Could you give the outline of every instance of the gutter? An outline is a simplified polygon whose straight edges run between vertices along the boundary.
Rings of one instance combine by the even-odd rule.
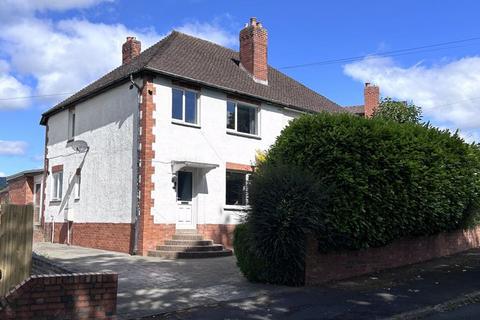
[[[175,74],[150,67],[144,67],[104,86],[84,96],[74,100],[67,104],[57,109],[54,108],[42,114],[40,125],[46,125],[47,118],[70,107],[71,105],[85,101],[94,96],[103,92],[116,85],[127,82],[131,82],[130,77],[138,75],[146,71],[165,76],[168,78],[192,82],[199,84],[203,86],[219,90],[252,98],[268,104],[273,104],[278,106],[303,112],[311,114],[317,113],[322,111],[314,111],[307,108],[284,103],[275,100],[271,100],[255,95],[236,90],[230,88],[209,83],[192,78],[179,76]],[[338,105],[339,110],[334,112],[346,111],[344,108]]]
[[[202,81],[192,78],[179,76],[175,74],[167,72],[157,69],[150,67],[146,67],[142,70],[150,71],[170,78],[182,80],[196,83],[201,85],[207,87],[239,95],[248,97],[264,102],[268,104],[274,104],[282,107],[296,110],[308,113],[317,113],[317,112],[301,107],[283,103],[275,100],[271,100],[258,96],[247,93],[229,88],[217,85]]]

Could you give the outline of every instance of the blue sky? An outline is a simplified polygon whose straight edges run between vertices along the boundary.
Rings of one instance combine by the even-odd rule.
[[[322,94],[342,105],[362,104],[363,100],[363,82],[368,81],[378,84],[383,95],[405,100],[411,100],[424,108],[425,119],[441,127],[453,129],[460,128],[463,136],[469,141],[480,140],[480,118],[478,114],[480,102],[480,39],[420,51],[413,54],[390,57],[380,56],[383,52],[480,37],[480,27],[477,16],[480,11],[480,4],[476,1],[324,1],[174,0],[153,1],[51,0],[0,0],[0,175],[9,175],[18,171],[42,166],[44,146],[44,127],[39,125],[40,114],[68,95],[26,99],[18,97],[69,93],[76,91],[118,65],[121,59],[121,45],[127,35],[137,35],[145,48],[175,29],[237,49],[238,32],[251,16],[256,16],[269,31],[269,63]],[[363,55],[367,58],[350,62],[289,69],[281,67]]]

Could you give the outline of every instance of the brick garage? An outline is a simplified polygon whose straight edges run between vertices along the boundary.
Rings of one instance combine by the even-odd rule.
[[[60,275],[44,275],[32,276],[20,284],[4,297],[0,299],[0,319],[11,320],[16,319],[20,320],[36,318],[57,319],[114,319],[116,313],[117,291],[117,284],[118,278],[117,274],[89,273],[82,274]]]
[[[305,285],[316,285],[335,280],[339,280],[383,270],[421,262],[457,253],[474,248],[480,247],[480,227],[467,230],[462,230],[430,236],[411,239],[398,240],[389,245],[378,248],[371,248],[363,250],[323,254],[319,253],[317,240],[311,238],[307,240],[307,248],[305,266]]]

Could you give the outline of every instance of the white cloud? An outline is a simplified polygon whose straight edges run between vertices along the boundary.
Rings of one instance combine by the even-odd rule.
[[[10,141],[0,140],[0,155],[8,155],[12,156],[17,155],[24,155],[26,152],[27,147],[27,143],[23,141]]]
[[[142,48],[145,49],[161,39],[164,35],[157,34],[154,29],[132,30],[121,24],[94,23],[85,19],[70,18],[57,21],[36,14],[41,11],[53,10],[60,11],[92,7],[107,0],[40,1],[14,0],[0,0],[0,20],[8,20],[8,23],[0,23],[0,56],[5,57],[0,63],[0,98],[4,98],[34,95],[44,95],[75,92],[121,64],[121,48],[126,36],[135,36],[142,41]],[[179,26],[177,30],[227,46],[231,46],[237,42],[236,37],[221,28],[217,18],[206,24],[194,20]],[[28,106],[32,101],[22,99],[6,101],[0,100],[0,108],[16,108]],[[66,96],[53,98],[47,101],[49,106]],[[28,84],[21,79],[31,79]]]
[[[64,11],[74,9],[82,9],[86,8],[91,7],[105,1],[110,2],[113,0],[34,0],[36,1],[28,0],[0,0],[0,9],[5,12],[22,12],[24,13],[38,11],[45,11],[49,10],[56,11]]]
[[[28,106],[30,102],[28,99],[17,99],[11,100],[8,98],[15,97],[26,97],[31,94],[31,90],[29,86],[23,84],[13,76],[9,72],[9,66],[7,62],[3,60],[0,60],[0,110],[5,109],[11,109],[24,108]]]
[[[217,22],[210,23],[206,22],[203,23],[196,21],[192,22],[188,22],[183,25],[176,28],[178,31],[200,38],[214,42],[223,46],[232,47],[238,45],[238,38],[237,34],[234,34],[221,27]]]
[[[41,94],[63,93],[75,91],[121,64],[121,46],[127,35],[136,36],[142,40],[142,45],[147,46],[151,45],[159,36],[152,32],[146,33],[139,33],[128,29],[122,24],[110,25],[74,19],[62,20],[56,23],[35,18],[25,19],[21,22],[0,27],[0,39],[9,44],[3,48],[10,58],[11,68],[22,75],[33,76],[37,81],[36,93]]]
[[[372,82],[379,85],[382,95],[404,100],[411,100],[416,104],[422,107],[425,116],[437,124],[445,127],[462,129],[465,138],[471,140],[479,137],[475,130],[480,128],[480,56],[468,57],[441,64],[429,66],[420,63],[407,67],[403,67],[390,58],[373,56],[360,61],[345,65],[344,72],[353,78],[363,82]]]
[[[6,177],[6,174],[4,172],[0,172],[0,177]]]

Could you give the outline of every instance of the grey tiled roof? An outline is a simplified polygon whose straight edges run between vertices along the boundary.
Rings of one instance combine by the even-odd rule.
[[[217,88],[225,91],[248,96],[277,104],[302,110],[316,112],[320,111],[345,112],[344,108],[323,96],[310,89],[270,66],[268,70],[268,85],[261,84],[254,81],[246,71],[239,67],[239,53],[232,50],[202,39],[196,38],[173,30],[171,34],[143,52],[129,63],[122,65],[58,104],[43,114],[41,123],[45,124],[46,118],[57,111],[99,92],[110,86],[128,79],[130,75],[143,71],[150,71],[181,80],[193,81],[201,85]]]
[[[364,105],[357,105],[355,106],[345,106],[344,108],[345,110],[355,114],[364,114],[365,110],[364,109]]]

